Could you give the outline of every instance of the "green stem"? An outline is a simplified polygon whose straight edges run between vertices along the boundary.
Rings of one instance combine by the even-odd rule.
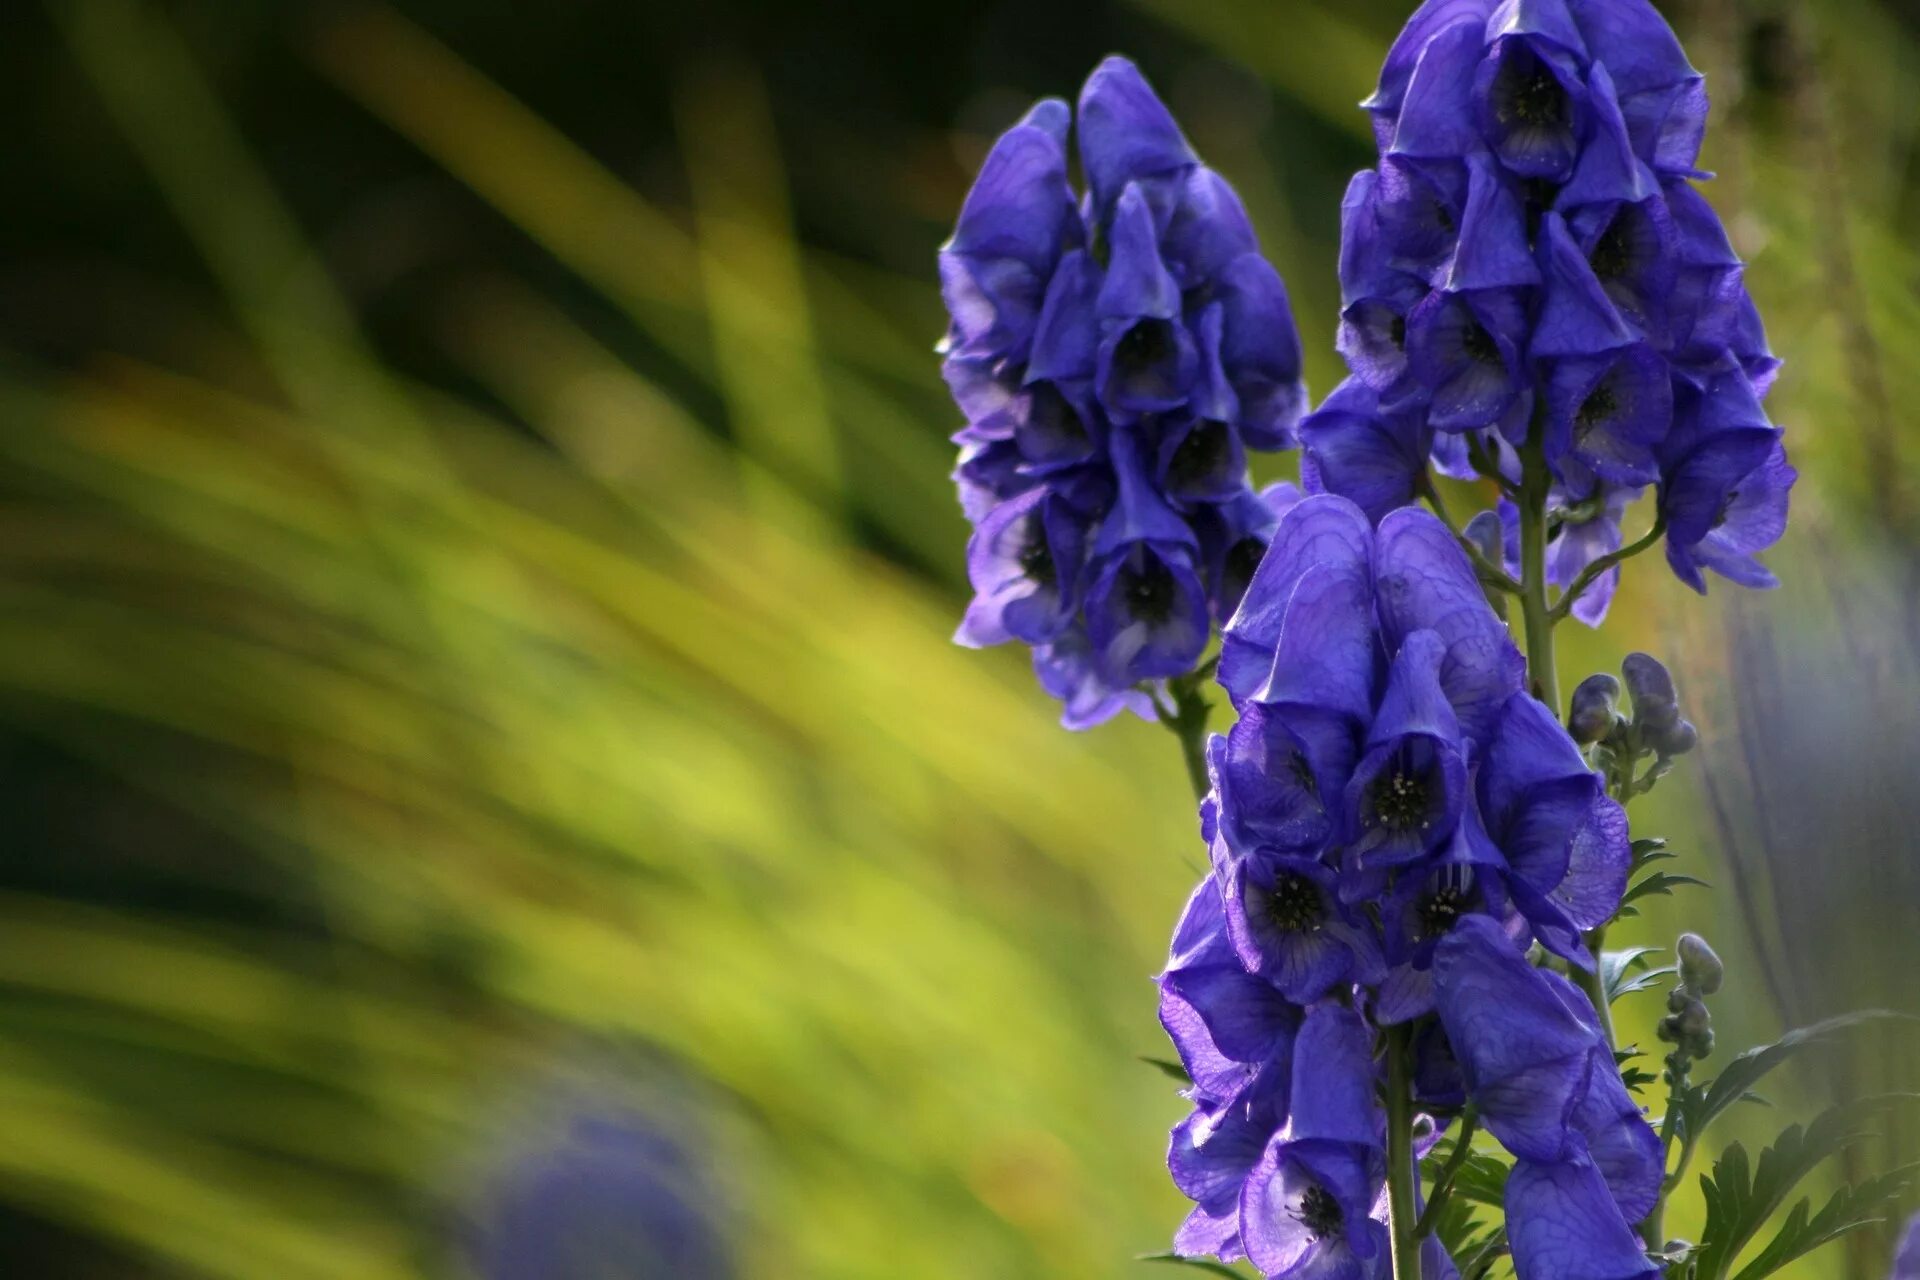
[[[1536,422],[1531,438],[1521,450],[1523,478],[1518,504],[1521,539],[1521,601],[1524,623],[1527,661],[1532,693],[1558,717],[1562,714],[1558,690],[1553,643],[1554,617],[1546,574],[1546,548],[1548,537],[1546,514],[1551,477],[1544,455],[1541,424]]]
[[[1530,437],[1520,451],[1523,477],[1518,503],[1521,540],[1522,580],[1521,601],[1531,693],[1548,707],[1557,720],[1564,712],[1558,688],[1553,637],[1554,627],[1588,577],[1583,575],[1556,606],[1550,601],[1546,570],[1546,550],[1549,537],[1547,510],[1552,480],[1544,451],[1543,424],[1536,418]],[[1594,1009],[1610,1053],[1616,1047],[1610,1009],[1599,964],[1605,925],[1588,932],[1587,943],[1595,958],[1595,971],[1585,972],[1577,965],[1569,965],[1570,976],[1587,996]]]
[[[1155,699],[1159,718],[1178,738],[1189,778],[1196,800],[1204,800],[1210,789],[1205,758],[1205,747],[1211,704],[1200,694],[1200,688],[1212,668],[1211,664],[1192,673],[1170,680],[1167,687],[1173,702],[1171,708]]]
[[[1664,1240],[1664,1209],[1669,1193],[1678,1186],[1691,1160],[1693,1143],[1690,1138],[1683,1141],[1679,1165],[1669,1173],[1667,1168],[1678,1131],[1680,1111],[1680,1096],[1687,1086],[1688,1061],[1677,1054],[1668,1057],[1666,1077],[1669,1087],[1669,1097],[1659,1136],[1660,1140],[1662,1180],[1653,1207],[1638,1226],[1638,1232],[1649,1249],[1660,1248]]]
[[[1439,1213],[1450,1196],[1454,1182],[1471,1151],[1472,1140],[1477,1128],[1477,1112],[1470,1104],[1461,1115],[1461,1128],[1449,1158],[1436,1177],[1435,1186],[1415,1226],[1415,1235],[1423,1239],[1431,1234],[1438,1224]]]
[[[1387,1028],[1387,1141],[1389,1208],[1393,1280],[1421,1280],[1420,1248],[1417,1233],[1418,1215],[1416,1211],[1419,1170],[1413,1151],[1413,1114],[1410,1073],[1411,1042],[1406,1023]]]
[[[1569,586],[1549,612],[1549,624],[1556,624],[1567,616],[1574,604],[1592,583],[1613,567],[1647,550],[1661,538],[1665,530],[1664,516],[1657,516],[1652,528],[1639,539],[1590,562]]]

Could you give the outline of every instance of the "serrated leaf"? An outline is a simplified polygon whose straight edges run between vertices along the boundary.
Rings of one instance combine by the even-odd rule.
[[[1483,1243],[1492,1230],[1476,1216],[1478,1206],[1469,1199],[1450,1195],[1441,1206],[1432,1227],[1432,1232],[1442,1243],[1451,1258],[1466,1257]]]
[[[1715,1117],[1738,1101],[1748,1097],[1754,1085],[1793,1054],[1836,1033],[1872,1021],[1884,1019],[1913,1020],[1911,1016],[1880,1008],[1842,1015],[1791,1031],[1772,1043],[1747,1050],[1731,1060],[1715,1079],[1691,1086],[1680,1101],[1681,1137],[1698,1137]]]
[[[1808,1252],[1856,1230],[1883,1221],[1879,1214],[1889,1203],[1905,1195],[1920,1165],[1907,1165],[1858,1184],[1840,1188],[1817,1213],[1809,1217],[1810,1198],[1798,1200],[1772,1241],[1736,1276],[1734,1280],[1760,1280]]]
[[[1750,1164],[1746,1149],[1738,1142],[1728,1145],[1711,1172],[1700,1179],[1707,1210],[1706,1228],[1699,1252],[1697,1274],[1705,1280],[1716,1280],[1725,1275],[1740,1252],[1784,1204],[1795,1187],[1818,1166],[1867,1134],[1863,1123],[1899,1099],[1898,1094],[1856,1100],[1831,1107],[1806,1125],[1792,1124]],[[1808,1203],[1803,1199],[1797,1209],[1800,1217],[1796,1232],[1806,1232]],[[1802,1234],[1789,1235],[1782,1235],[1790,1243]]]
[[[1166,1075],[1183,1085],[1191,1085],[1191,1080],[1183,1066],[1177,1062],[1148,1056],[1141,1056],[1138,1060],[1159,1070]]]
[[[1454,1195],[1476,1203],[1503,1210],[1506,1183],[1511,1170],[1510,1165],[1487,1153],[1475,1151],[1469,1154],[1456,1173],[1454,1183]]]
[[[1185,1257],[1169,1252],[1153,1254],[1137,1255],[1137,1261],[1177,1265],[1216,1275],[1230,1277],[1234,1280],[1247,1280],[1245,1274],[1226,1265],[1210,1259]]]
[[[1623,1068],[1620,1074],[1624,1085],[1629,1091],[1637,1094],[1643,1092],[1646,1087],[1657,1082],[1659,1078],[1656,1074],[1637,1067]]]
[[[1650,947],[1637,947],[1605,953],[1601,956],[1601,975],[1609,1003],[1617,1001],[1621,996],[1650,988],[1659,983],[1660,979],[1677,971],[1671,966],[1640,972],[1634,972],[1647,966],[1647,956],[1661,953],[1662,949]]]
[[[1651,895],[1670,895],[1674,888],[1686,885],[1709,887],[1705,881],[1689,875],[1660,871],[1649,873],[1629,886],[1621,900],[1623,907],[1643,897]]]

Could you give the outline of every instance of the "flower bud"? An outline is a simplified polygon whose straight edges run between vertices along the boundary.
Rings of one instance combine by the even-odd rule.
[[[1646,742],[1663,758],[1683,755],[1692,750],[1697,743],[1698,737],[1696,728],[1690,721],[1680,720],[1670,728],[1648,731],[1645,735]]]
[[[1688,1000],[1674,1018],[1678,1030],[1685,1039],[1693,1040],[1707,1033],[1711,1028],[1710,1014],[1705,1004],[1697,998]]]
[[[1628,655],[1622,665],[1622,672],[1632,701],[1636,726],[1655,735],[1673,730],[1681,722],[1675,687],[1669,671],[1657,660],[1645,653],[1636,652]]]
[[[1693,933],[1682,933],[1676,944],[1681,981],[1689,989],[1701,996],[1710,996],[1720,990],[1724,976],[1724,967],[1719,957],[1702,937]]]
[[[1568,724],[1572,737],[1583,746],[1604,740],[1612,731],[1618,718],[1615,706],[1621,689],[1620,682],[1610,674],[1600,673],[1588,677],[1576,688],[1572,696]]]

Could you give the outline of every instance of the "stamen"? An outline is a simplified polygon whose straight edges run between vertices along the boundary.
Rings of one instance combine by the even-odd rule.
[[[1325,906],[1318,886],[1306,877],[1296,874],[1286,874],[1278,880],[1269,894],[1269,914],[1274,924],[1284,931],[1295,933],[1311,932],[1320,928],[1325,922]]]

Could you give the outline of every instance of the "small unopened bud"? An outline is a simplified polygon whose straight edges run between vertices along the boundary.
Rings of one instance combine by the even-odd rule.
[[[1701,1060],[1710,1056],[1713,1050],[1715,1042],[1715,1034],[1710,1027],[1699,1035],[1691,1038],[1686,1047],[1691,1057],[1697,1060]]]
[[[1690,999],[1675,1016],[1677,1028],[1684,1038],[1693,1040],[1707,1033],[1711,1028],[1710,1014],[1705,1004],[1697,999]]]
[[[1724,976],[1724,967],[1719,957],[1703,938],[1693,933],[1682,933],[1676,944],[1680,976],[1684,985],[1700,996],[1711,996],[1720,990]]]
[[[1651,729],[1645,734],[1646,741],[1661,757],[1672,757],[1686,754],[1694,748],[1698,740],[1697,730],[1690,721],[1680,720],[1669,728]]]
[[[1645,653],[1635,652],[1627,656],[1622,665],[1622,672],[1632,701],[1636,726],[1655,735],[1673,730],[1681,722],[1675,686],[1669,672],[1658,660]]]
[[[1590,745],[1606,739],[1613,730],[1617,721],[1616,702],[1621,690],[1620,682],[1610,674],[1601,673],[1586,677],[1575,690],[1571,700],[1568,727],[1575,741],[1583,745]]]

